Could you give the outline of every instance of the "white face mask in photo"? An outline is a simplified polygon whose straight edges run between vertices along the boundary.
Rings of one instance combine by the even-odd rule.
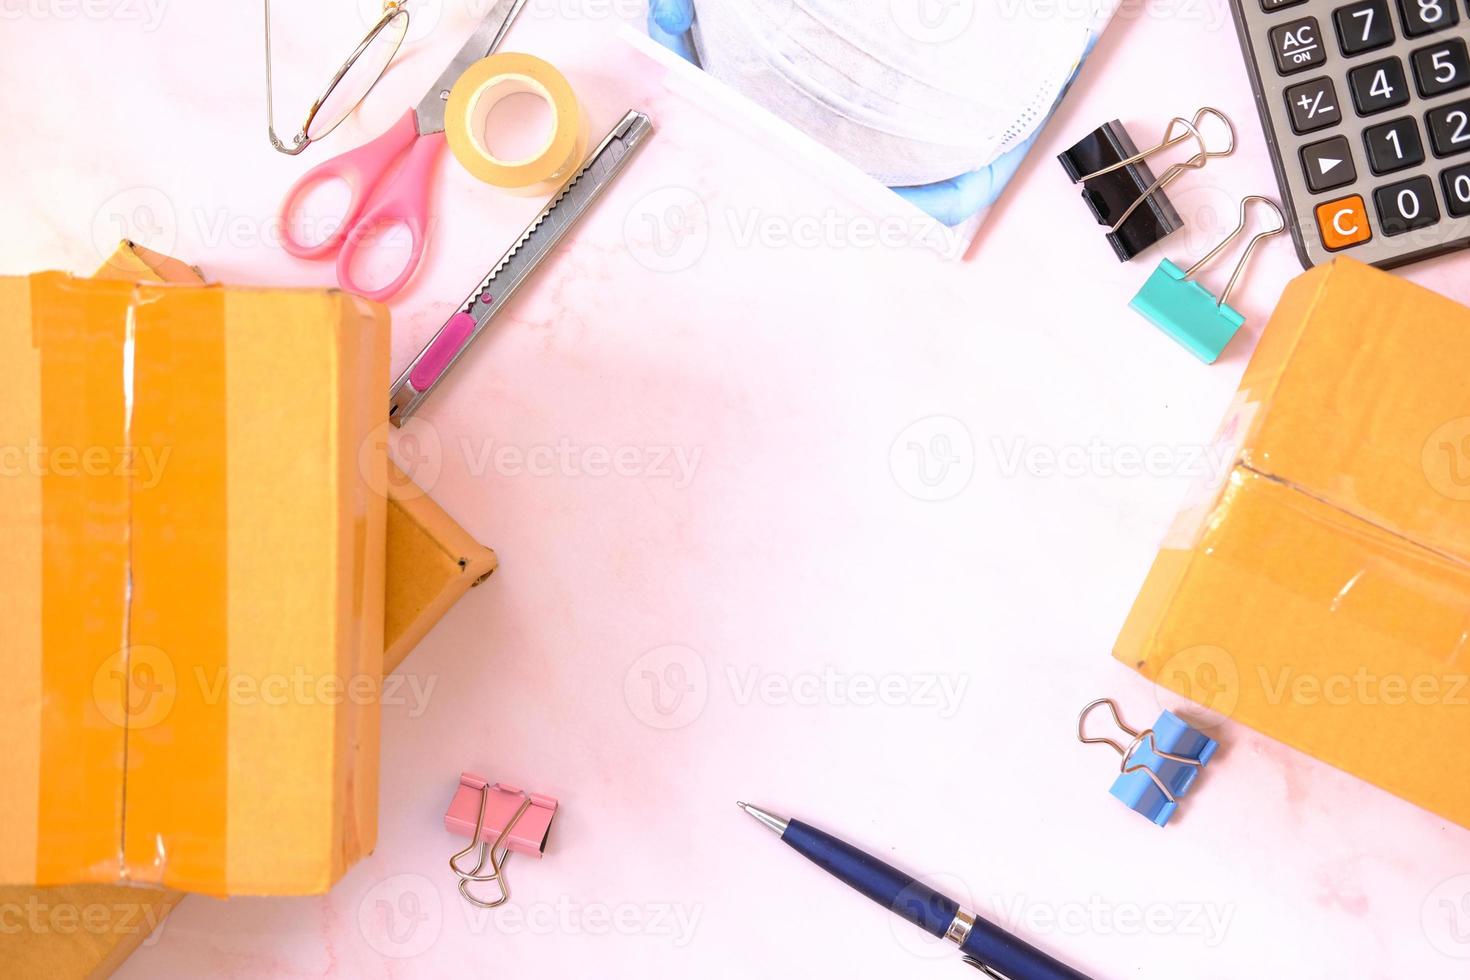
[[[696,0],[700,52],[706,71],[818,140],[883,183],[893,186],[928,184],[981,168],[1031,134],[1043,121],[1083,55],[1092,31],[1105,21],[1109,8],[1102,0]]]

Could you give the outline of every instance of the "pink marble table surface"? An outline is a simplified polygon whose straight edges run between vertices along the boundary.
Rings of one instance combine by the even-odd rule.
[[[797,859],[733,806],[741,798],[802,817],[892,858],[1098,978],[1449,978],[1470,976],[1470,833],[1227,720],[1214,730],[1226,747],[1175,824],[1160,832],[1109,797],[1114,757],[1073,739],[1078,706],[1108,694],[1145,725],[1162,700],[1152,686],[1110,658],[1108,649],[1236,385],[1260,326],[1298,263],[1284,236],[1262,247],[1236,303],[1250,321],[1220,365],[1199,365],[1127,309],[1127,302],[1160,254],[1119,265],[1051,157],[1104,119],[1123,118],[1143,142],[1168,116],[1215,104],[1240,121],[1241,151],[1181,183],[1174,197],[1193,227],[1161,254],[1195,256],[1232,224],[1239,195],[1276,192],[1224,0],[1130,0],[963,264],[861,236],[850,194],[682,97],[618,33],[643,15],[637,0],[534,0],[509,42],[561,65],[600,133],[631,106],[656,117],[657,138],[422,412],[418,476],[447,510],[502,557],[498,574],[460,603],[413,654],[384,713],[379,845],[324,898],[216,900],[191,896],[119,976],[887,977],[961,974],[952,954]],[[300,159],[276,155],[265,140],[260,6],[163,0],[0,0],[0,113],[4,134],[0,271],[91,270],[122,234],[198,263],[213,280],[328,286],[331,266],[288,258],[272,223],[280,194],[306,167],[385,129],[416,98],[486,5],[469,0],[424,3],[404,59],[356,117]],[[395,371],[416,352],[540,204],[499,194],[448,163],[440,169],[429,263],[393,305]],[[461,844],[440,823],[461,768],[561,798],[545,859],[511,859],[512,903],[484,914],[460,901],[445,860]],[[282,77],[328,73],[375,3],[333,0],[280,15]],[[1414,267],[1410,278],[1470,301],[1462,257]]]

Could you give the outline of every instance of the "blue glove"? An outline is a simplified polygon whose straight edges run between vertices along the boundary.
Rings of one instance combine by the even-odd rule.
[[[1034,137],[1004,154],[993,163],[976,171],[927,185],[892,188],[900,195],[941,223],[951,227],[960,224],[993,202],[1017,168]],[[651,38],[686,60],[697,64],[690,32],[694,19],[693,0],[649,0],[648,33]]]
[[[648,29],[649,37],[691,63],[697,63],[690,33],[694,18],[693,0],[650,0],[649,6]]]

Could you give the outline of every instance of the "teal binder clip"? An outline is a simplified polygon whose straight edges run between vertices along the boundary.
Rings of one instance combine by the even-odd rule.
[[[1250,195],[1241,200],[1239,225],[1231,233],[1187,270],[1183,271],[1167,258],[1163,260],[1131,301],[1130,306],[1207,364],[1215,361],[1245,321],[1245,317],[1227,304],[1227,299],[1240,277],[1254,249],[1260,241],[1286,230],[1285,218],[1276,202],[1258,195]],[[1256,201],[1270,208],[1277,215],[1277,226],[1258,233],[1249,241],[1223,291],[1218,298],[1192,278],[1197,272],[1214,259],[1245,230],[1247,206]]]

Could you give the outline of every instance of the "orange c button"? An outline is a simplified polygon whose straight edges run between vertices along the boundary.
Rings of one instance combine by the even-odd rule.
[[[1372,238],[1364,201],[1360,195],[1355,194],[1318,205],[1314,211],[1323,243],[1328,250],[1335,251],[1368,241]]]

